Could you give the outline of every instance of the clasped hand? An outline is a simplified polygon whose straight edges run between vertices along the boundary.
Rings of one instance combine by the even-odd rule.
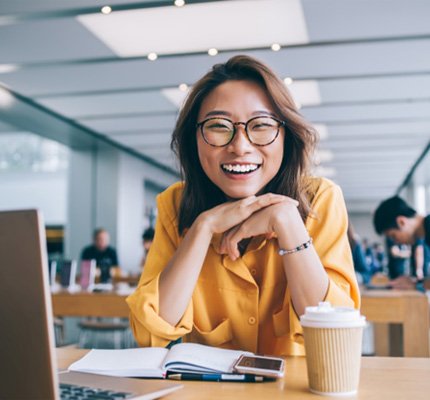
[[[223,233],[223,236],[220,250],[222,254],[228,254],[232,260],[236,260],[240,255],[238,244],[241,240],[264,234],[268,238],[279,234],[278,230],[279,224],[286,224],[291,215],[296,220],[301,218],[297,208],[298,202],[291,198],[281,195],[269,193],[260,196],[251,196],[240,200],[224,203],[205,212],[201,216],[208,225],[211,233]]]

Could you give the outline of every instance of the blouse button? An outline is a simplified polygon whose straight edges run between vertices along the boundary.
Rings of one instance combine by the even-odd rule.
[[[251,273],[254,277],[256,275],[257,271],[254,267],[252,270],[251,268]]]
[[[248,323],[252,325],[255,324],[256,320],[254,317],[250,317],[249,316]]]

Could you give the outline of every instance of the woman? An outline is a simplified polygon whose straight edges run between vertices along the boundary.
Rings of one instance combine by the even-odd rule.
[[[180,160],[184,182],[175,184],[158,196],[158,217],[155,237],[137,290],[127,300],[131,310],[131,323],[136,339],[141,346],[165,346],[178,339],[210,345],[276,355],[303,354],[302,331],[298,317],[307,307],[325,299],[336,305],[359,307],[359,296],[346,234],[347,224],[346,210],[340,189],[330,181],[310,177],[308,168],[315,140],[315,133],[298,112],[284,84],[267,66],[248,56],[236,56],[224,64],[218,64],[194,85],[180,113],[172,139],[172,147]]]

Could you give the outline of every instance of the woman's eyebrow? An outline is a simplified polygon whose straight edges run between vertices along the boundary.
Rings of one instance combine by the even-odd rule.
[[[256,116],[263,114],[265,114],[271,116],[275,118],[278,118],[277,115],[272,112],[265,110],[258,110],[260,111],[256,111],[251,114],[251,115]]]
[[[217,116],[221,115],[231,117],[232,115],[231,113],[226,111],[220,110],[214,110],[207,113],[206,112],[205,118],[213,116]],[[265,110],[258,110],[251,113],[251,116],[258,116],[263,114],[271,116],[277,118],[277,116],[273,113],[269,111]]]
[[[216,115],[220,115],[227,116],[231,117],[232,114],[226,111],[218,110],[214,110],[209,112],[205,115],[205,118],[208,117]]]

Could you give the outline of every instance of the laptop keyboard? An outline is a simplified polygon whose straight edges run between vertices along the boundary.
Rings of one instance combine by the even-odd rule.
[[[117,400],[128,399],[134,396],[134,393],[120,392],[112,391],[104,389],[97,389],[89,387],[68,384],[60,383],[60,396],[61,400]]]

